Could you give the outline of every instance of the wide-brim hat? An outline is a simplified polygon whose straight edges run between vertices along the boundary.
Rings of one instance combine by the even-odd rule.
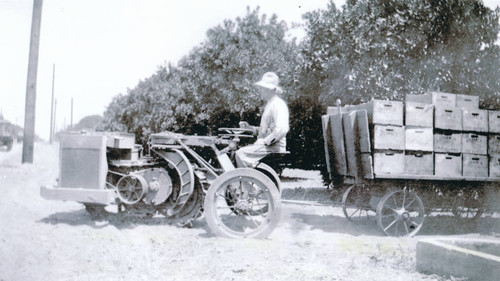
[[[279,89],[279,77],[273,72],[267,72],[262,76],[261,80],[255,83],[254,85],[257,86],[272,90]]]

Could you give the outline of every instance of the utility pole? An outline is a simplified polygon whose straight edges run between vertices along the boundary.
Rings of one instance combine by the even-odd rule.
[[[73,98],[71,98],[71,125],[70,129],[73,130]]]
[[[53,126],[54,130],[54,135],[56,130],[57,130],[56,125],[56,120],[57,104],[57,98],[55,99],[54,110],[54,118],[52,126]]]
[[[26,91],[25,110],[24,135],[23,142],[23,148],[22,163],[33,163],[34,142],[35,136],[35,121],[36,99],[37,72],[38,66],[39,43],[43,0],[33,0],[33,8],[30,43],[29,59],[27,81]]]
[[[52,144],[54,132],[53,123],[54,125],[54,90],[55,72],[55,64],[53,64],[53,74],[52,85],[52,89],[51,108],[51,116],[50,135],[50,144]]]

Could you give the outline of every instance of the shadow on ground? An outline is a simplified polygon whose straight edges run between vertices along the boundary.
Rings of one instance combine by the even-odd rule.
[[[118,229],[132,229],[140,225],[149,225],[153,226],[172,225],[182,228],[188,228],[203,229],[208,233],[210,232],[208,226],[205,221],[199,219],[194,221],[190,224],[185,225],[169,220],[162,216],[157,216],[149,218],[145,218],[118,213],[107,212],[98,216],[92,216],[84,209],[55,213],[47,217],[40,220],[39,222],[55,225],[58,224],[65,224],[75,226],[84,225],[98,229],[103,228],[110,225],[115,227]]]
[[[476,219],[459,218],[451,216],[427,216],[421,229],[416,235],[447,235],[480,234],[500,237],[500,218],[487,217],[483,217]],[[291,217],[301,223],[310,227],[310,229],[318,229],[326,232],[347,234],[357,236],[361,235],[384,236],[384,234],[377,224],[375,217],[367,218],[368,217],[361,218],[355,221],[348,221],[344,216],[326,215],[320,215],[308,214],[297,212],[293,212]]]
[[[452,216],[427,216],[421,229],[417,235],[453,235],[477,233],[496,236],[500,235],[500,218],[496,218],[488,216],[484,216],[480,218],[474,219],[460,218]]]
[[[283,188],[281,198],[288,200],[296,200],[315,201],[323,203],[329,203],[336,204],[341,202],[342,192],[337,189],[328,189],[323,187],[315,188],[302,188]]]
[[[318,229],[328,232],[342,233],[352,235],[364,235],[385,236],[376,221],[375,212],[371,212],[372,216],[368,219],[366,216],[350,221],[342,215],[341,208],[342,195],[345,189],[328,189],[323,187],[315,188],[302,188],[284,188],[282,191],[282,200],[297,201],[307,204],[308,203],[337,207],[331,208],[333,215],[317,215],[310,212],[302,212],[300,208],[291,212],[290,216],[311,229]],[[440,215],[436,213],[431,213],[425,217],[424,223],[417,235],[459,235],[476,233],[500,237],[500,218],[497,213],[494,217],[491,213],[476,219],[464,218],[456,217],[452,215]],[[310,207],[304,206],[305,210]]]
[[[383,236],[383,232],[379,231],[375,221],[373,220],[368,220],[368,219],[355,222],[351,222],[344,217],[339,216],[329,215],[324,216],[301,213],[293,213],[291,217],[304,224],[310,226],[311,231],[316,229],[331,233],[340,233],[352,235],[356,236],[363,235]]]

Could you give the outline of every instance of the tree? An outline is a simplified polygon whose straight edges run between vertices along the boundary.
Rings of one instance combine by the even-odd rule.
[[[103,117],[99,115],[91,115],[83,118],[71,129],[76,130],[82,130],[95,131],[96,129],[101,123],[103,121]]]
[[[499,95],[499,80],[497,75],[492,76],[492,70],[499,66],[498,47],[495,43],[498,37],[499,11],[492,11],[483,5],[482,1],[456,0],[433,1],[429,0],[361,0],[349,1],[342,11],[337,10],[331,2],[327,10],[306,14],[308,37],[303,51],[308,62],[306,71],[314,73],[316,80],[316,86],[320,92],[320,100],[327,104],[333,104],[338,97],[346,103],[357,103],[374,98],[403,100],[405,94],[418,94],[433,90],[438,90],[463,94],[475,94],[480,96],[483,101]]]
[[[127,94],[115,97],[104,113],[105,120],[100,130],[123,130],[135,133],[137,137],[144,139],[151,133],[168,130],[189,134],[215,134],[218,127],[236,126],[240,120],[246,120],[253,124],[258,124],[261,102],[257,91],[253,85],[266,71],[275,71],[282,79],[281,84],[285,91],[285,99],[294,99],[301,62],[296,41],[286,41],[285,36],[288,26],[274,15],[269,18],[265,15],[259,15],[259,8],[252,10],[248,8],[245,16],[234,20],[226,20],[221,24],[208,30],[206,40],[194,49],[178,63],[178,67],[161,67],[155,74],[141,82],[133,89],[128,90]]]
[[[195,106],[195,112],[203,113],[194,120],[209,127],[212,132],[216,127],[237,125],[238,121],[244,119],[254,124],[258,122],[259,107],[262,105],[258,93],[253,85],[266,71],[274,71],[280,76],[282,85],[285,91],[285,98],[291,98],[294,94],[293,90],[299,73],[295,69],[299,63],[298,48],[294,41],[288,43],[285,39],[287,28],[286,23],[278,21],[277,16],[274,15],[268,19],[266,15],[260,16],[258,8],[254,10],[248,9],[245,17],[236,19],[236,21],[226,20],[220,25],[207,30],[207,39],[200,47],[195,49],[178,64],[180,68],[188,79],[184,85],[188,95]]]

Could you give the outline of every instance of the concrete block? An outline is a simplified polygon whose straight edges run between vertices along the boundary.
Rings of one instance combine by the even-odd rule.
[[[469,278],[470,280],[497,281],[500,274],[500,258],[499,254],[500,245],[500,241],[481,239],[451,238],[443,238],[441,239],[426,239],[420,240],[417,244],[417,271],[422,273],[431,274],[436,274],[448,277],[450,276],[462,278]]]

